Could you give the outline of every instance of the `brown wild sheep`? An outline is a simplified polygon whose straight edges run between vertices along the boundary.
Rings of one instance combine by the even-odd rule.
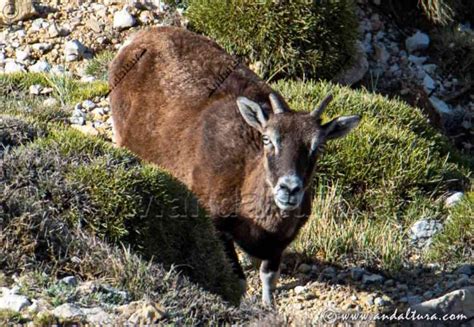
[[[272,291],[277,281],[282,252],[296,236],[311,212],[311,182],[317,156],[326,140],[344,136],[359,123],[359,116],[343,116],[322,125],[320,115],[331,99],[330,95],[312,113],[292,112],[280,95],[243,64],[237,61],[214,42],[207,38],[179,28],[169,27],[158,27],[139,32],[129,44],[122,47],[110,66],[111,107],[117,145],[128,148],[144,159],[167,169],[192,190],[209,213],[219,233],[236,273],[245,281],[245,277],[234,248],[234,241],[250,255],[261,259],[260,276],[262,283],[262,299],[265,304],[272,304]]]

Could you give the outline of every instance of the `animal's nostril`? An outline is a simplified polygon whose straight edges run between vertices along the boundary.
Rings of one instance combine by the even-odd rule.
[[[288,186],[284,184],[280,184],[280,189],[289,193],[290,191],[289,187]]]
[[[289,195],[293,195],[297,193],[301,190],[301,187],[297,186],[293,187],[291,187],[285,184],[280,184],[280,188],[281,190],[287,192]]]

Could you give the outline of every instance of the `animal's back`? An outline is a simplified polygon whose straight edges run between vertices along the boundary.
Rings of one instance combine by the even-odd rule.
[[[233,170],[228,176],[233,176],[243,167],[236,164],[240,159],[232,156],[241,156],[240,151],[228,149],[230,145],[226,143],[221,146],[219,139],[232,141],[232,147],[246,146],[246,141],[240,138],[251,128],[244,123],[235,103],[236,96],[246,96],[257,101],[266,102],[272,89],[244,65],[239,63],[214,42],[207,38],[179,28],[169,27],[161,27],[145,30],[138,33],[129,45],[122,48],[109,67],[109,84],[112,90],[110,97],[114,123],[115,137],[118,145],[128,148],[146,160],[153,162],[166,168],[192,188],[194,180],[205,178],[200,171],[203,167],[202,162],[209,162],[209,158],[227,158],[219,163]],[[223,174],[222,165],[214,168]],[[203,148],[210,153],[201,153]]]

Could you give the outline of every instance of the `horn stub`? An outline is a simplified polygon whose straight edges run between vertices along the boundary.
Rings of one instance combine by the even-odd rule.
[[[285,112],[285,109],[276,95],[277,94],[271,93],[269,96],[270,103],[274,114],[281,114]]]
[[[310,114],[312,117],[316,118],[320,118],[323,112],[327,106],[333,98],[333,97],[332,93],[329,93],[321,102],[318,107],[313,110]]]

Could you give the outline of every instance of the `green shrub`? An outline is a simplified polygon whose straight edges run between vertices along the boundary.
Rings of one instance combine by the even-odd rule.
[[[441,233],[436,236],[434,244],[428,256],[432,260],[451,264],[469,261],[473,262],[474,254],[474,192],[470,192],[462,201],[450,210],[448,219]]]
[[[474,163],[472,158],[461,156],[442,135],[432,128],[419,110],[397,100],[389,100],[384,97],[325,83],[280,82],[274,85],[296,110],[310,110],[330,89],[336,97],[326,111],[327,118],[343,114],[362,114],[362,121],[360,126],[343,139],[328,143],[325,154],[319,159],[316,170],[317,186],[313,216],[303,230],[294,245],[296,250],[310,256],[315,256],[333,262],[349,258],[354,261],[394,271],[401,267],[411,249],[405,234],[413,222],[427,216],[437,219],[446,219],[447,213],[437,200],[448,190],[464,189]]]
[[[357,32],[358,23],[352,1],[266,1],[252,1],[234,0],[230,1],[210,0],[191,0],[186,15],[189,19],[191,28],[205,34],[214,39],[228,51],[239,56],[244,56],[252,63],[261,62],[263,77],[282,76],[332,79],[336,73],[351,63]]]
[[[102,141],[85,136],[73,130],[52,127],[47,137],[39,138],[30,144],[5,153],[0,163],[0,220],[3,226],[0,236],[0,269],[12,273],[19,270],[41,266],[57,273],[72,273],[87,277],[104,274],[106,271],[97,271],[96,261],[80,262],[74,260],[74,256],[81,257],[87,256],[88,249],[77,244],[74,234],[86,232],[115,244],[129,244],[134,250],[167,266],[176,265],[180,271],[205,288],[233,302],[239,301],[238,282],[225,258],[220,242],[216,237],[211,222],[185,187],[165,172],[151,166],[142,166],[137,159],[125,151],[116,149]],[[20,120],[17,126],[23,126]],[[12,128],[12,134],[18,133]]]
[[[108,65],[112,60],[116,52],[108,51],[103,51],[95,56],[90,60],[88,62],[85,70],[86,74],[93,76],[101,80],[107,81],[108,77]]]

